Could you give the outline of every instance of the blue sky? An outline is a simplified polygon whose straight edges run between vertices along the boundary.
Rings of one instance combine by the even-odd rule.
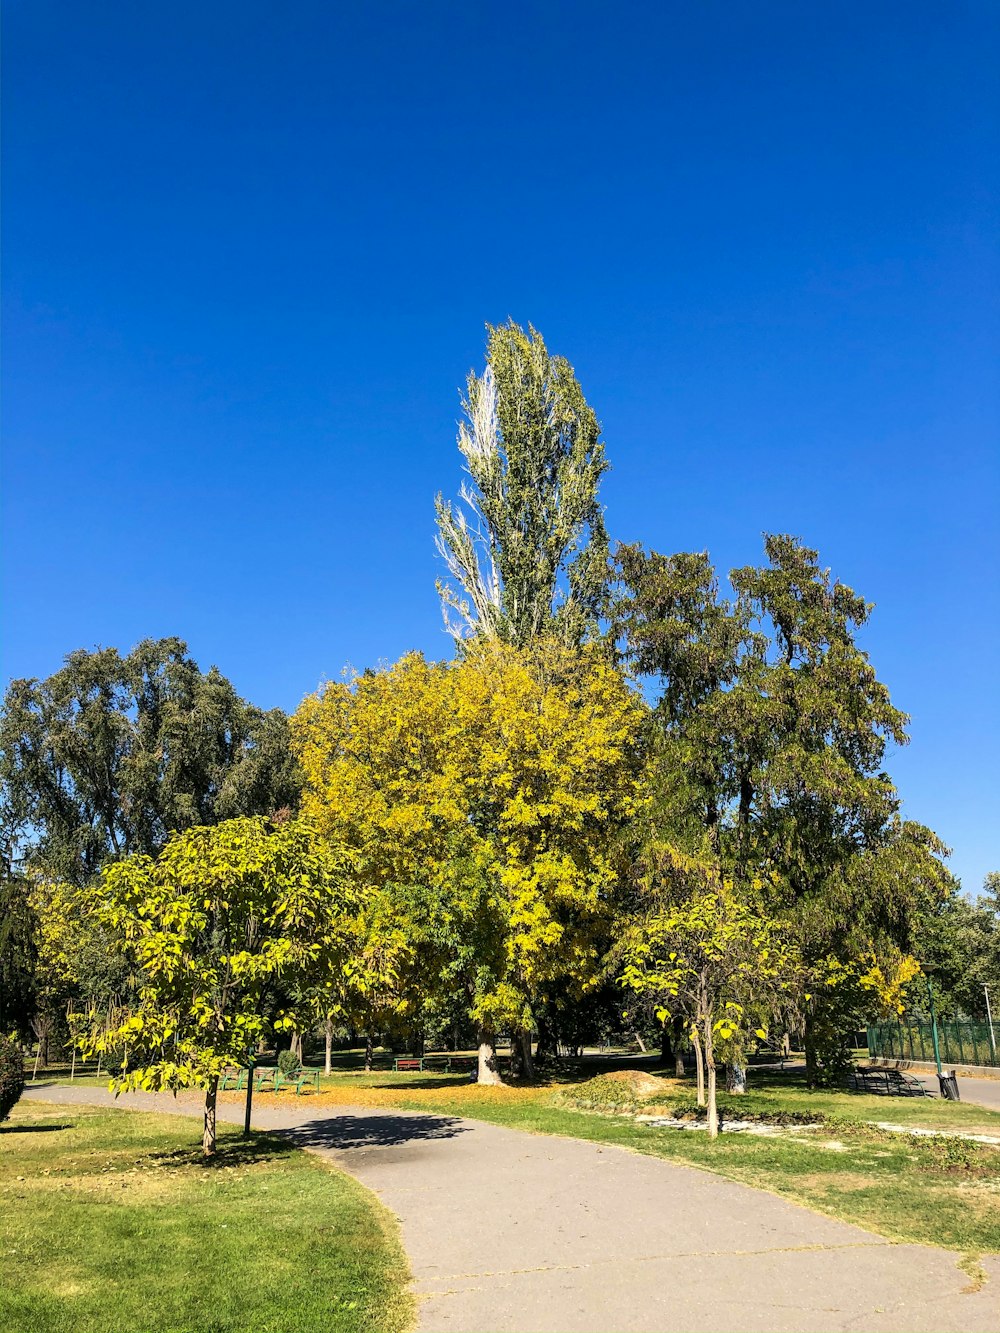
[[[603,491],[611,535],[666,551],[708,548],[722,569],[757,560],[764,529],[803,535],[840,577],[878,604],[863,643],[912,724],[912,744],[891,759],[908,815],[933,825],[954,848],[953,864],[969,890],[1000,864],[998,780],[998,206],[1000,11],[994,3],[512,3],[179,3],[168,6],[9,0],[5,7],[5,313],[3,653],[4,677],[49,674],[70,649],[177,633],[259,704],[291,708],[322,679],[418,648],[447,655],[435,590],[432,496],[461,481],[454,436],[465,372],[482,361],[485,321],[532,321],[573,364],[602,422],[612,469]]]

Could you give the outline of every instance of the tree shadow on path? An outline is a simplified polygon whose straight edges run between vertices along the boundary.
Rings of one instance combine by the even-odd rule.
[[[415,1114],[357,1116],[345,1114],[311,1122],[282,1131],[298,1146],[315,1149],[351,1150],[402,1147],[428,1141],[449,1139],[467,1131],[468,1127],[458,1118]]]

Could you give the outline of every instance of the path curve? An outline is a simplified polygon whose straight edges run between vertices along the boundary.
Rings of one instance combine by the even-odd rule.
[[[344,1107],[328,1114],[301,1104],[255,1110],[256,1127],[280,1131],[356,1176],[398,1216],[413,1271],[422,1333],[813,1333],[1000,1333],[1000,1255],[981,1261],[991,1281],[973,1294],[951,1251],[892,1242],[779,1198],[702,1171],[606,1145],[524,1132],[440,1115]],[[104,1090],[41,1085],[25,1097],[61,1104],[99,1104],[199,1115],[197,1102],[141,1093],[115,1099]],[[219,1104],[219,1118],[242,1122],[241,1106]]]

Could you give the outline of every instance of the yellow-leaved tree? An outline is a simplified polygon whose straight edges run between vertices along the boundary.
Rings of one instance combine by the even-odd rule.
[[[499,1031],[510,1031],[530,1072],[532,1007],[545,985],[556,981],[582,991],[594,977],[602,932],[608,928],[619,878],[615,834],[633,815],[640,798],[639,736],[645,705],[597,649],[570,650],[550,643],[523,650],[495,643],[476,643],[456,662],[432,663],[413,653],[388,669],[331,685],[305,700],[292,720],[294,742],[306,779],[302,812],[329,838],[356,851],[363,880],[398,895],[401,904],[421,904],[413,932],[425,956],[419,977],[462,992],[480,1035],[479,1081],[498,1082],[494,1042]]]

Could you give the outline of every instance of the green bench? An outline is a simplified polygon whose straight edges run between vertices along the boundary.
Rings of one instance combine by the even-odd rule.
[[[285,1074],[279,1069],[275,1071],[274,1082],[274,1091],[277,1092],[286,1087],[294,1087],[296,1095],[301,1095],[304,1088],[308,1086],[318,1093],[320,1089],[319,1080],[320,1072],[319,1068],[307,1068],[301,1067],[296,1070]]]
[[[319,1091],[319,1069],[300,1068],[285,1074],[276,1066],[254,1066],[254,1091],[278,1091],[286,1087],[294,1087],[297,1095],[301,1093],[304,1087],[309,1086]],[[247,1085],[248,1069],[245,1067],[240,1069],[226,1069],[220,1076],[219,1089],[223,1091],[229,1090],[244,1091]]]

